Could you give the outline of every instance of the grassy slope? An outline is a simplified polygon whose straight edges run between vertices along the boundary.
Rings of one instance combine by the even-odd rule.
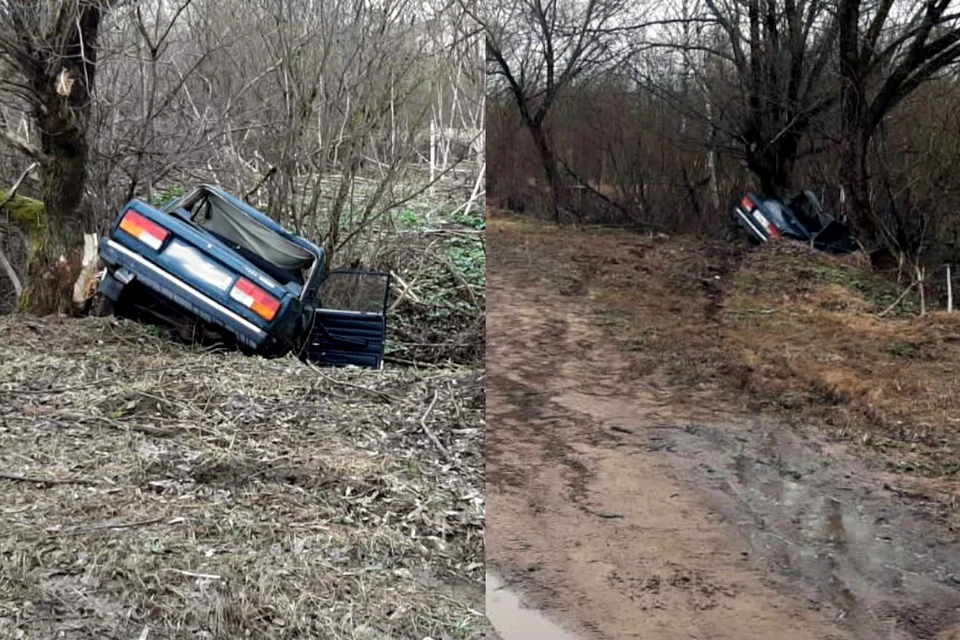
[[[840,436],[852,436],[877,449],[892,468],[934,476],[948,476],[960,471],[960,463],[955,456],[960,390],[960,314],[933,313],[922,318],[909,314],[879,316],[898,296],[894,284],[871,273],[866,267],[794,246],[781,246],[750,253],[740,267],[725,301],[723,319],[733,359],[742,365],[743,382],[752,390],[774,398],[786,410],[817,409]]]

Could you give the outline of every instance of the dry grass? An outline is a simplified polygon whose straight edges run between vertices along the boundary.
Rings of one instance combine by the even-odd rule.
[[[899,297],[896,284],[872,273],[857,257],[836,258],[795,243],[776,243],[752,250],[733,244],[686,237],[647,236],[607,230],[558,228],[492,211],[488,223],[494,262],[509,254],[509,263],[550,279],[561,290],[587,295],[598,302],[597,322],[605,324],[634,359],[638,375],[662,375],[666,383],[687,393],[673,395],[678,401],[703,402],[703,392],[712,393],[711,402],[721,399],[727,409],[776,411],[797,424],[824,429],[826,434],[857,446],[891,470],[924,481],[927,490],[953,505],[960,490],[956,483],[960,445],[960,314],[935,313],[921,319],[915,315],[914,300],[884,317],[878,315]]]
[[[879,316],[899,294],[894,284],[870,273],[863,266],[787,244],[751,253],[744,262],[726,299],[723,320],[733,357],[741,364],[742,383],[753,391],[764,394],[788,410],[818,409],[818,415],[842,437],[852,437],[875,448],[894,469],[931,476],[954,475],[960,468],[955,455],[959,420],[956,398],[960,397],[960,314],[934,313],[922,318],[903,312],[897,317]]]
[[[483,377],[480,371],[459,368],[385,371],[313,370],[292,359],[269,360],[203,351],[157,339],[141,326],[113,320],[4,319],[0,326],[0,638],[223,638],[256,637],[317,638],[468,638],[481,636],[483,563]]]

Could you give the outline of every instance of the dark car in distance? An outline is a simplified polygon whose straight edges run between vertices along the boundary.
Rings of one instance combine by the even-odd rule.
[[[755,193],[747,193],[735,207],[734,212],[738,222],[752,240],[760,243],[783,237],[807,242],[817,249],[833,253],[849,253],[857,250],[858,246],[847,225],[837,220],[824,211],[815,195],[809,191],[802,191],[784,202]]]

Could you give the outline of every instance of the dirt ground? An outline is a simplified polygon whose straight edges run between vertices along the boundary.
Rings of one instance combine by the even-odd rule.
[[[385,371],[312,369],[291,358],[268,360],[177,345],[134,323],[109,319],[1,318],[0,323],[0,638],[142,639],[268,637],[272,638],[463,639],[483,637],[484,518],[483,475],[483,371],[464,367],[414,369],[388,367]]]
[[[952,539],[952,516],[942,499],[944,478],[928,478],[885,463],[887,454],[823,428],[822,394],[792,398],[792,418],[744,380],[742,330],[736,312],[744,310],[742,291],[728,284],[744,263],[723,247],[618,234],[548,233],[503,221],[490,223],[487,324],[487,569],[578,638],[834,638],[867,639],[960,638],[960,554]],[[848,429],[859,424],[853,396],[842,404]],[[749,354],[761,369],[765,350],[758,348]],[[798,366],[793,377],[801,392],[804,370]]]

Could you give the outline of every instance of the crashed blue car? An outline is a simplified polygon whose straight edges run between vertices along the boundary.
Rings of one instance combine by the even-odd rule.
[[[198,338],[231,343],[248,352],[274,356],[293,352],[303,359],[323,365],[353,365],[382,368],[386,333],[386,306],[390,282],[389,275],[375,272],[328,270],[324,249],[289,231],[247,203],[217,187],[203,185],[159,208],[136,198],[125,205],[99,244],[99,254],[107,269],[98,289],[119,315],[175,327],[184,338]]]
[[[816,196],[811,191],[803,191],[784,201],[769,198],[757,193],[747,193],[735,207],[734,212],[738,222],[753,242],[762,243],[783,237],[803,241],[820,250],[838,254],[848,253],[858,250],[859,246],[852,236],[848,226],[834,218],[824,210]]]

